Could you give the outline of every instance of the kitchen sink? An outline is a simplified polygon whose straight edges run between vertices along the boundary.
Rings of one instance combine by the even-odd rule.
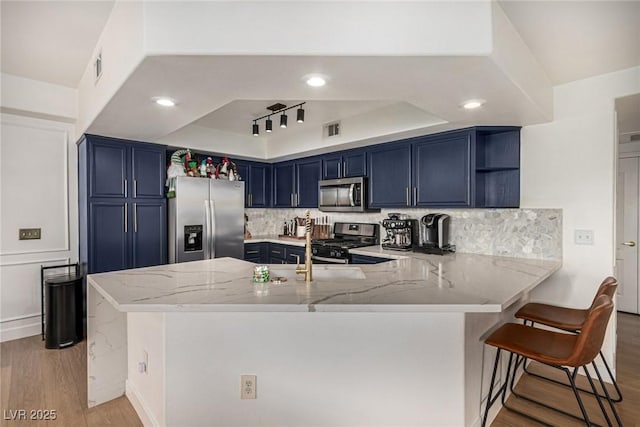
[[[342,266],[338,266],[314,265],[312,272],[313,280],[348,279],[366,279],[365,275],[360,267]],[[290,280],[299,279],[304,281],[304,274],[296,275],[295,270],[295,266],[292,265],[291,268],[270,268],[270,276],[273,280],[274,277],[284,277]]]

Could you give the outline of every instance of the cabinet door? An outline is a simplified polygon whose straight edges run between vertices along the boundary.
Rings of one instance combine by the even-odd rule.
[[[132,236],[132,268],[136,268],[157,265],[166,264],[167,260],[166,217],[166,202],[163,198],[159,200],[151,201],[134,202],[131,206],[131,215],[132,221],[129,227],[129,230]]]
[[[471,140],[469,131],[438,137],[428,137],[423,140],[414,143],[414,166],[415,206],[470,206],[471,202],[470,172],[471,162]]]
[[[295,199],[296,207],[314,208],[318,208],[318,183],[320,179],[320,170],[321,168],[320,159],[316,158],[298,161],[296,167],[296,186],[297,190]]]
[[[128,171],[128,158],[129,146],[125,144],[105,139],[90,136],[87,138],[90,143],[89,152],[89,163],[90,197],[127,198],[129,189],[127,187],[132,184],[127,181]]]
[[[286,162],[282,163],[276,164],[273,167],[273,186],[274,190],[273,207],[292,207],[293,205],[294,182],[295,164],[292,162]]]
[[[342,177],[342,156],[338,153],[332,153],[322,157],[322,179],[336,179]]]
[[[245,207],[250,207],[250,201],[249,197],[251,180],[250,173],[250,165],[251,164],[239,161],[236,161],[237,170],[241,178],[245,182],[244,191],[245,192],[244,201]]]
[[[366,152],[363,148],[362,150],[352,150],[343,152],[343,177],[356,177],[365,176],[367,172],[366,165]]]
[[[286,245],[286,256],[287,264],[296,264],[299,256],[300,264],[304,264],[305,260],[305,247],[294,246],[292,245]]]
[[[154,146],[143,144],[136,144],[131,146],[132,172],[131,177],[132,181],[131,185],[132,193],[132,197],[140,199],[151,198],[163,198],[166,177],[165,154],[165,149],[161,146]]]
[[[123,201],[101,201],[99,202],[90,202],[89,207],[90,213],[89,218],[90,228],[88,250],[89,260],[88,273],[96,273],[127,269],[129,265],[129,234],[132,229],[129,212],[129,204]]]
[[[379,146],[370,149],[367,160],[369,183],[369,206],[374,208],[383,207],[406,207],[410,205],[411,170],[411,143],[393,143]]]
[[[269,207],[271,203],[271,166],[267,164],[251,164],[250,171],[250,182],[249,182],[251,198],[251,207],[261,207],[259,208]]]

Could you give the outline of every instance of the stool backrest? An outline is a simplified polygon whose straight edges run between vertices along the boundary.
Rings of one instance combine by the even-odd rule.
[[[578,334],[573,353],[569,359],[570,363],[567,363],[571,366],[581,366],[590,363],[598,354],[602,346],[608,322],[613,309],[613,303],[611,299],[608,295],[599,295],[590,308],[580,334]]]
[[[592,302],[590,309],[594,307],[597,299],[600,295],[605,295],[609,296],[609,298],[613,299],[618,285],[617,280],[613,277],[609,276],[603,280],[596,293]]]

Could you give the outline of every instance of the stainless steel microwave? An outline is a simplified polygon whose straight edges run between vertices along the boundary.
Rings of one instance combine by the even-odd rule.
[[[366,206],[367,192],[366,177],[355,177],[353,178],[347,178],[328,180],[323,180],[319,182],[319,210],[330,212],[363,212],[368,210]]]

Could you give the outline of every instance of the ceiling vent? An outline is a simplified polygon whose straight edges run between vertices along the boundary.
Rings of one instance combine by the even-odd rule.
[[[332,137],[339,136],[341,132],[341,126],[340,121],[335,121],[337,122],[328,123],[323,126],[323,137],[326,138]]]
[[[102,63],[102,56],[101,49],[98,53],[94,62],[94,76],[95,78],[94,83],[98,84],[97,83],[100,78],[101,77],[103,68]]]
[[[640,133],[636,134],[634,134],[630,135],[630,142],[635,142],[640,141]]]

